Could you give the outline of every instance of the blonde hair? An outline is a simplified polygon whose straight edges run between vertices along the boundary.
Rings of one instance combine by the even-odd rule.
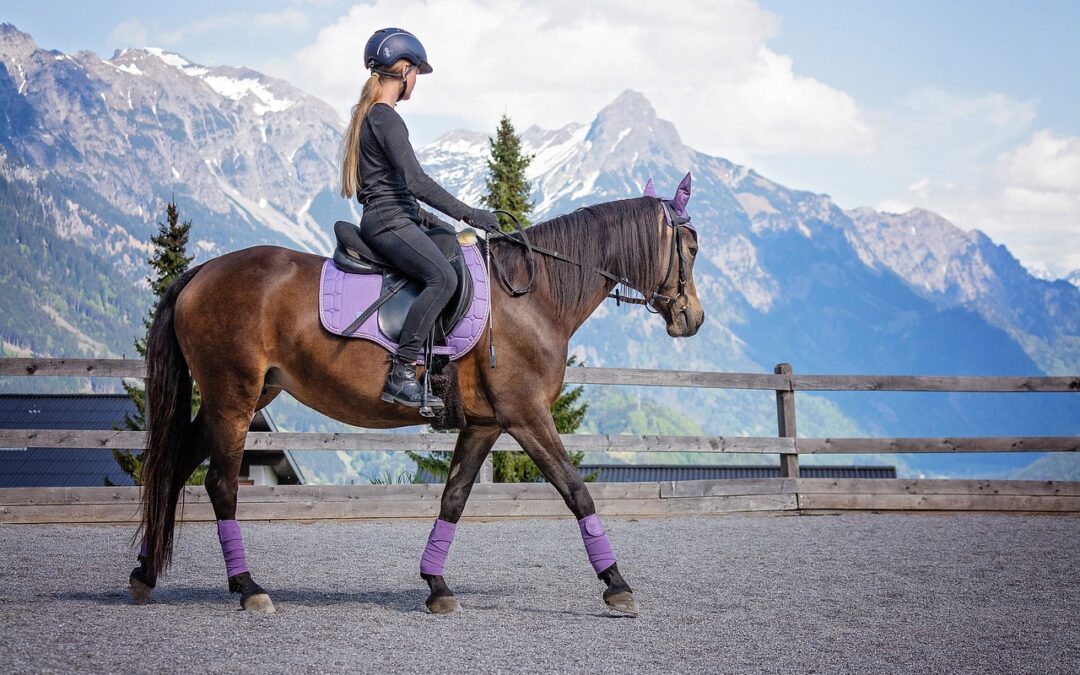
[[[350,199],[354,197],[362,185],[362,178],[359,174],[360,141],[363,121],[371,108],[380,97],[385,82],[390,81],[396,86],[400,86],[400,75],[411,63],[405,59],[400,59],[384,72],[394,73],[397,77],[373,72],[364,84],[358,101],[352,108],[351,118],[344,135],[340,152],[341,162],[340,176],[341,182],[340,196]]]

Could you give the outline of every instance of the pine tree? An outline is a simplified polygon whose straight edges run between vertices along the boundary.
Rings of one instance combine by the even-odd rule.
[[[145,360],[147,345],[147,335],[161,296],[174,281],[186,271],[194,256],[187,255],[187,246],[192,224],[190,220],[180,223],[176,201],[169,201],[166,210],[166,223],[159,222],[158,234],[150,238],[155,250],[147,261],[153,272],[147,279],[155,299],[143,321],[144,337],[135,339],[135,349]],[[140,431],[145,430],[145,393],[143,387],[125,382],[122,387],[135,404],[136,412],[133,416],[125,414],[124,426],[127,430]],[[133,478],[136,484],[141,484],[142,454],[125,450],[113,450],[114,457],[122,470]],[[188,483],[201,484],[206,470],[200,467],[192,476]],[[197,410],[199,401],[197,391],[193,391],[193,411]]]
[[[530,201],[531,188],[525,176],[525,172],[535,155],[522,155],[521,143],[509,118],[504,114],[501,118],[495,139],[489,139],[491,155],[487,163],[489,175],[485,183],[487,193],[481,202],[492,210],[498,209],[510,212],[527,228],[530,224],[528,214],[533,206]],[[501,230],[508,232],[513,230],[512,221],[504,214],[497,214]]]
[[[532,207],[529,199],[532,190],[524,174],[534,155],[522,155],[521,143],[508,116],[502,115],[495,139],[489,141],[491,156],[488,161],[489,175],[485,182],[487,193],[481,201],[491,209],[501,209],[514,214],[525,228],[531,225],[528,215]],[[494,482],[535,482],[541,478],[541,473],[533,461],[523,452],[493,452]],[[565,386],[551,408],[559,434],[575,433],[581,424],[587,411],[587,403],[577,404],[584,389],[579,386],[568,390]],[[406,454],[416,462],[418,468],[437,478],[445,479],[448,473],[452,452],[432,452],[425,456],[411,451]],[[513,230],[510,219],[498,213],[500,227],[505,231]],[[583,459],[584,453],[570,453],[572,463],[577,467]],[[566,366],[575,366],[576,357],[571,356]],[[595,473],[585,479],[594,480]]]

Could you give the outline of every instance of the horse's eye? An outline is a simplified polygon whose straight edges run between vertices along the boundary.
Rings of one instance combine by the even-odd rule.
[[[698,251],[698,247],[696,246],[691,246],[689,249],[689,253],[695,257]]]

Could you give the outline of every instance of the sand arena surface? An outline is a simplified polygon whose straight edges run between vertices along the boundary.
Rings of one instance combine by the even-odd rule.
[[[160,581],[150,606],[132,606],[125,584],[135,556],[128,546],[133,527],[0,525],[0,672],[76,671],[365,672],[563,671],[580,672],[1080,672],[1080,518],[1073,516],[894,514],[861,513],[834,516],[740,515],[643,519],[604,518],[621,569],[636,593],[641,615],[632,619],[607,610],[572,518],[461,522],[448,563],[446,577],[464,609],[455,616],[432,616],[422,606],[428,592],[417,571],[431,522],[410,520],[242,524],[255,579],[269,591],[279,613],[267,617],[239,611],[238,596],[230,596],[213,523],[183,525],[171,574]]]

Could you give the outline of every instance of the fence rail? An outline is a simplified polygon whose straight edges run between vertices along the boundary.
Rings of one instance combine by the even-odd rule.
[[[970,437],[942,438],[805,438],[796,436],[795,391],[1036,392],[1080,393],[1080,376],[1048,377],[1009,376],[1003,377],[862,375],[796,375],[789,364],[778,364],[772,374],[650,370],[619,368],[566,368],[566,383],[585,384],[772,390],[777,398],[778,437],[701,437],[646,435],[562,435],[567,450],[590,452],[634,452],[757,453],[780,454],[782,477],[799,478],[798,454],[1012,452],[1080,452],[1080,436]],[[455,434],[340,433],[250,432],[247,438],[247,450],[452,451]],[[145,378],[145,364],[142,360],[92,359],[0,358],[0,376],[36,376]],[[145,447],[143,432],[0,429],[0,447],[118,448],[133,449]],[[514,440],[504,436],[494,449],[498,451],[521,450]]]
[[[586,384],[765,390],[782,391],[908,391],[937,392],[1069,392],[1080,393],[1080,376],[911,376],[889,375],[797,375],[790,371],[772,374],[609,368],[570,367],[566,369],[565,382],[569,384]],[[46,376],[145,378],[145,364],[143,360],[120,359],[82,359],[0,358],[0,376]]]

